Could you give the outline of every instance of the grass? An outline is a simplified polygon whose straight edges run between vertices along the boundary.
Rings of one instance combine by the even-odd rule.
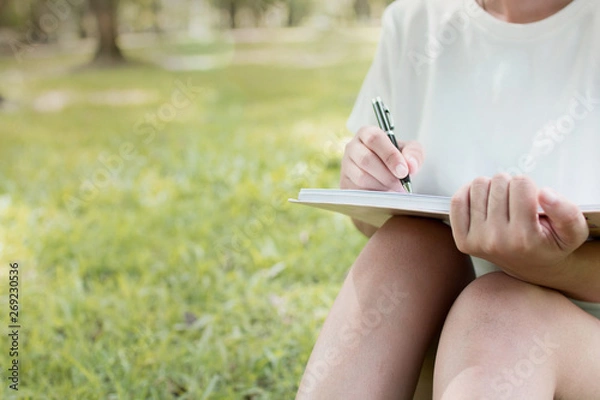
[[[149,65],[113,70],[68,73],[83,57],[58,56],[47,59],[25,59],[21,65],[7,56],[0,60],[0,91],[19,105],[17,111],[0,113],[0,263],[0,323],[7,327],[9,262],[20,262],[20,398],[71,399],[292,399],[318,331],[348,269],[365,241],[343,217],[286,203],[302,187],[336,187],[342,144],[349,137],[343,126],[370,61],[364,57],[348,57],[338,65],[316,69],[271,65],[233,65],[213,71],[170,73]],[[198,92],[189,106],[183,108],[152,137],[141,135],[137,124],[169,103],[177,81],[190,82]],[[96,93],[110,91],[142,90],[150,95],[144,104],[114,105],[90,101]],[[37,98],[52,91],[68,92],[75,99],[57,112],[38,112],[33,108]],[[9,359],[7,335],[0,342],[0,360],[3,370],[0,398],[16,397],[5,379]],[[135,156],[130,159],[119,158],[123,144],[128,143]],[[338,52],[343,45],[351,55],[355,44],[328,42]],[[92,192],[81,189],[86,180],[94,185]],[[99,157],[115,171],[105,183],[108,170]],[[311,44],[321,52],[323,42]]]

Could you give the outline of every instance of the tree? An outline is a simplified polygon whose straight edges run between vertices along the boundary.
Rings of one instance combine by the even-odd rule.
[[[302,21],[305,18],[311,13],[313,6],[313,2],[309,0],[283,0],[287,8],[287,26],[289,27],[298,26]]]
[[[153,16],[153,29],[155,33],[162,33],[162,31],[159,20],[159,16],[162,10],[161,0],[152,0],[151,4],[151,8]]]
[[[231,29],[235,29],[237,25],[236,24],[236,18],[240,3],[243,3],[243,0],[211,0],[211,3],[217,8],[222,11],[226,12],[229,18],[229,26]]]
[[[267,10],[280,0],[245,0],[244,5],[246,7],[252,12],[255,21],[255,25],[258,26],[262,23],[263,17]]]
[[[274,4],[279,0],[211,0],[212,5],[228,15],[228,24],[231,29],[235,29],[237,26],[237,14],[242,9],[247,9],[251,11],[257,26],[261,20],[264,13]]]
[[[4,9],[8,3],[8,1],[6,0],[0,0],[0,16],[3,16],[4,14],[3,9],[4,11]]]
[[[114,65],[124,63],[125,59],[116,41],[118,35],[117,12],[118,0],[90,0],[90,7],[96,18],[98,29],[98,46],[92,63],[100,65]]]
[[[364,21],[369,19],[371,15],[371,9],[368,0],[354,0],[353,5],[354,10],[357,18],[360,20]]]
[[[86,17],[90,11],[90,7],[89,2],[86,2],[77,7],[74,8],[74,12],[76,20],[76,28],[79,39],[84,39],[89,37],[89,31],[86,22]]]

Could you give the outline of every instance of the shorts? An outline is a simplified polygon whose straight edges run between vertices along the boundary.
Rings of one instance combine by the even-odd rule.
[[[498,267],[491,263],[485,260],[475,257],[471,257],[475,268],[476,276],[479,277],[488,273],[501,270]],[[599,319],[600,319],[600,303],[594,303],[575,300],[566,297],[577,306],[586,312]]]

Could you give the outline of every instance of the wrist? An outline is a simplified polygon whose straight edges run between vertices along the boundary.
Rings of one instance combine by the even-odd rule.
[[[593,276],[589,274],[591,269],[584,267],[588,263],[585,260],[585,254],[578,248],[555,262],[548,265],[546,268],[542,269],[543,273],[536,277],[536,282],[530,282],[559,291],[568,297],[578,300],[589,301],[598,301],[598,299],[594,300],[589,297],[588,293],[595,293],[595,289],[590,290],[590,285],[595,280]]]
[[[500,267],[504,272],[513,277],[529,283],[558,290],[563,290],[568,282],[573,281],[573,270],[572,265],[575,264],[573,252],[558,258],[534,261],[532,256],[524,257],[520,261],[508,263],[503,263],[499,260],[488,260]]]

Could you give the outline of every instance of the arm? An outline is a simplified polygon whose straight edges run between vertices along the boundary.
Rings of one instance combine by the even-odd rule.
[[[495,264],[508,274],[519,279],[558,290],[573,298],[585,301],[600,302],[600,242],[586,242],[589,233],[585,219],[578,207],[557,194],[548,190],[539,191],[530,179],[523,177],[512,178],[504,173],[492,178],[478,178],[458,191],[452,199],[450,218],[456,245],[462,252],[483,258]],[[544,209],[545,216],[538,215],[539,205]]]
[[[591,241],[586,242],[570,254],[568,258],[562,262],[558,270],[562,274],[562,279],[551,282],[549,286],[555,288],[571,298],[578,300],[600,303],[600,241]]]

